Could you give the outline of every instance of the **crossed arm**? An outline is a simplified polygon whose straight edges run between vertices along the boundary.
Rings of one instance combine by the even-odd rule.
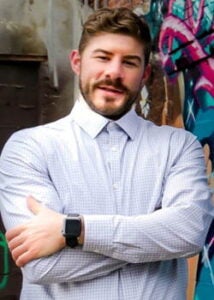
[[[7,231],[6,236],[12,256],[17,266],[24,267],[23,271],[30,282],[39,283],[45,283],[77,281],[87,280],[106,275],[115,270],[119,269],[128,263],[96,254],[84,252],[81,249],[73,250],[69,248],[66,249],[65,240],[61,233],[63,220],[65,216],[46,207],[40,203],[34,198],[31,196],[26,199],[28,208],[34,215],[30,220]],[[67,272],[64,268],[66,262]],[[54,266],[57,262],[57,268]]]
[[[26,137],[25,132],[20,132],[11,138],[4,150],[0,159],[0,192],[1,198],[0,205],[2,218],[7,231],[6,236],[8,240],[8,244],[16,264],[21,267],[26,278],[33,283],[55,283],[87,280],[106,275],[115,270],[117,270],[127,264],[127,262],[115,259],[94,253],[83,252],[81,247],[71,249],[65,246],[65,240],[61,233],[63,217],[65,217],[61,201],[46,171],[43,160],[45,156],[41,152],[41,147]],[[33,195],[38,201],[30,197],[26,200],[27,195]]]
[[[59,251],[65,247],[65,239],[61,233],[62,226],[64,215],[49,209],[41,204],[34,198],[31,196],[26,199],[28,208],[35,216],[29,221],[10,230],[6,233],[6,237],[13,259],[18,267],[23,267],[24,265],[32,260],[40,258],[49,256]]]
[[[60,211],[56,212],[39,203],[34,198],[27,198],[28,207],[24,208],[22,193],[22,208],[26,223],[23,218],[19,218],[20,208],[12,223],[8,222],[8,231],[6,236],[14,259],[18,266],[24,266],[23,270],[30,281],[38,283],[79,281],[90,279],[105,275],[124,266],[129,263],[143,263],[176,258],[194,254],[200,250],[204,242],[206,231],[211,220],[208,212],[209,208],[208,201],[209,193],[206,187],[203,171],[201,152],[194,148],[190,150],[196,165],[195,166],[187,161],[189,153],[181,165],[172,167],[170,179],[166,182],[166,191],[163,198],[163,204],[169,202],[166,206],[159,210],[147,215],[131,216],[109,215],[83,215],[84,221],[87,225],[84,240],[83,247],[74,249],[67,248],[61,232],[64,215]],[[40,187],[34,191],[43,190],[40,200],[48,197],[49,202],[59,202],[49,179],[45,177],[35,168],[33,176],[35,181],[33,187]],[[17,187],[19,183],[19,174],[25,174],[26,178],[22,178],[25,182],[32,174],[32,168],[23,167],[22,162],[16,162],[18,166],[15,176]],[[3,161],[5,184],[1,182],[0,190],[4,193],[7,179],[5,175],[11,166],[11,152],[10,159],[6,158],[7,162]],[[11,190],[5,196],[8,200],[7,204],[8,215],[13,206],[13,216],[16,215],[13,198],[13,204],[10,198]],[[185,189],[177,187],[181,174],[186,178]],[[198,189],[190,189],[191,185]],[[167,184],[173,188],[167,189]],[[189,201],[187,201],[185,195],[187,195]],[[171,190],[168,195],[167,190]]]

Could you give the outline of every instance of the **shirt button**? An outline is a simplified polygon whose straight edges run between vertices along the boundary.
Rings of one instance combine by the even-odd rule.
[[[119,184],[118,183],[114,183],[113,186],[114,191],[115,190],[119,188]]]
[[[117,152],[118,150],[119,149],[115,146],[111,147],[111,149],[113,152]]]

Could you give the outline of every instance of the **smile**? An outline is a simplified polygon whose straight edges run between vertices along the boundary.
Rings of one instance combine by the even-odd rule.
[[[98,88],[107,92],[116,93],[120,93],[118,94],[124,93],[124,91],[120,89],[117,89],[113,87],[100,86],[99,88],[98,86]]]

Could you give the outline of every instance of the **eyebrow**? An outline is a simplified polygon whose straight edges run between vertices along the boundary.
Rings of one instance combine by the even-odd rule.
[[[130,55],[132,54],[124,56],[125,59],[137,60],[141,65],[142,61],[142,60],[140,56],[136,55]],[[107,55],[112,55],[112,52],[102,49],[98,49],[100,48],[96,49],[93,51],[93,54],[99,53],[100,52]]]

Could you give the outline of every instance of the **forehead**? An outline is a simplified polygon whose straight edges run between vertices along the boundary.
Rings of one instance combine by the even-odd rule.
[[[107,33],[103,32],[98,34],[90,39],[83,52],[92,53],[96,52],[98,50],[96,49],[101,49],[111,53],[113,54],[115,53],[119,53],[122,55],[137,55],[141,57],[143,57],[144,52],[142,43],[140,43],[137,39],[130,36],[121,34]]]

